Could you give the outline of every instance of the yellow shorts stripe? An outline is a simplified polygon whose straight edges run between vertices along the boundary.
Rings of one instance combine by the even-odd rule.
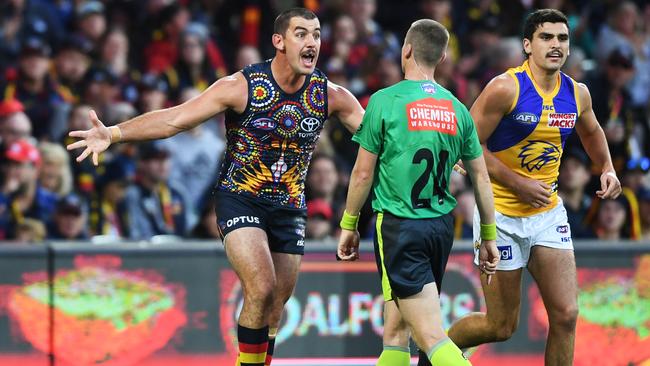
[[[382,289],[385,302],[392,300],[392,289],[389,282],[386,269],[384,263],[383,239],[381,231],[381,227],[383,220],[383,213],[379,212],[377,216],[376,223],[376,229],[377,241],[379,249],[381,266],[382,266]]]

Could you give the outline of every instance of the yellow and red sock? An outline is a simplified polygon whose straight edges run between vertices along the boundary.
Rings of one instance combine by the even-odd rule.
[[[239,355],[237,361],[237,365],[244,366],[264,366],[265,364],[268,342],[268,326],[260,329],[252,329],[238,325],[238,339]]]

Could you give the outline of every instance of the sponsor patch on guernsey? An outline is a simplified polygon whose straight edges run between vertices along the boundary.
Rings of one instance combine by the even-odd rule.
[[[575,113],[550,113],[548,116],[548,127],[569,128],[574,128],[577,114]]]
[[[427,98],[410,103],[406,105],[408,128],[411,131],[435,131],[451,135],[457,135],[457,118],[453,107],[452,100]]]

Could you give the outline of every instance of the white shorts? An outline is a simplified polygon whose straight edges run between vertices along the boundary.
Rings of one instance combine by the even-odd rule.
[[[528,217],[512,217],[496,212],[497,239],[496,243],[501,256],[497,270],[513,270],[526,267],[530,256],[531,248],[536,245],[565,250],[574,250],[566,210],[560,200],[556,207],[548,211]],[[476,245],[480,237],[480,216],[476,207],[473,219],[473,238]],[[478,265],[478,250],[475,245],[475,264]]]

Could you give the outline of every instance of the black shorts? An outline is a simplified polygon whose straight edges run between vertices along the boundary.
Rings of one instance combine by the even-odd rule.
[[[448,259],[453,243],[453,216],[449,214],[440,217],[427,219],[405,219],[397,217],[389,213],[379,213],[377,217],[376,232],[374,243],[376,262],[381,276],[384,299],[388,301],[397,298],[402,298],[414,295],[422,291],[424,285],[435,282],[439,292]]]
[[[257,227],[263,229],[267,235],[271,251],[292,254],[304,255],[304,243],[306,220],[306,209],[291,208],[275,205],[267,200],[254,198],[227,192],[215,191],[217,222],[221,231],[222,239],[232,231],[244,227]]]

